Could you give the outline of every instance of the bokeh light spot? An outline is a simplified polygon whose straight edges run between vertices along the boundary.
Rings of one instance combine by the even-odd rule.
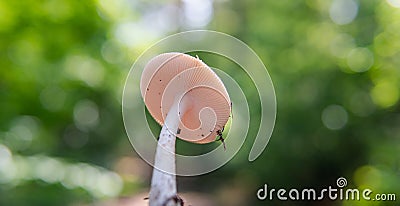
[[[0,144],[0,183],[7,183],[12,181],[15,176],[15,167],[12,160],[13,160],[13,157],[11,152],[9,148],[6,146],[2,144]]]
[[[61,109],[64,105],[64,104],[66,97],[66,93],[60,88],[56,86],[47,86],[40,94],[40,100],[44,108],[45,108],[50,111],[57,111]]]
[[[102,84],[104,77],[104,69],[100,62],[96,60],[89,57],[77,55],[73,55],[66,58],[65,65],[65,69],[67,74],[74,79],[76,79],[80,80],[84,82],[88,85],[92,87],[99,86]]]
[[[324,125],[329,129],[334,130],[338,130],[344,127],[346,124],[348,120],[348,116],[347,112],[342,106],[338,105],[330,105],[323,110],[321,118]]]
[[[340,33],[342,34],[338,34],[332,41],[330,47],[331,53],[337,57],[341,58],[345,58],[352,49],[355,48],[355,44],[354,39],[351,35],[344,33]]]
[[[330,17],[334,23],[338,24],[339,25],[343,25],[351,23],[356,17],[358,12],[358,4],[353,0],[334,0],[331,5],[330,8]]]
[[[134,48],[138,48],[148,44],[158,38],[158,34],[154,32],[153,32],[149,29],[150,25],[142,24],[133,21],[131,22],[127,22],[119,23],[116,27],[114,32],[115,38],[116,36],[117,41],[123,45]]]
[[[2,170],[1,168],[3,168],[7,166],[7,165],[11,160],[12,155],[10,150],[5,145],[1,144],[0,145],[0,171]]]
[[[55,21],[62,21],[67,19],[72,16],[73,13],[70,11],[73,9],[69,3],[69,1],[63,0],[48,0],[50,1],[46,1],[43,5],[43,9],[47,14],[50,20]]]
[[[10,60],[17,65],[21,65],[25,66],[29,65],[31,66],[36,63],[40,58],[41,60],[42,51],[43,49],[41,43],[35,35],[30,35],[30,33],[26,32],[26,36],[15,42],[8,48],[8,55]]]
[[[82,100],[75,105],[73,114],[74,116],[74,121],[76,125],[79,129],[86,130],[90,128],[94,127],[98,124],[99,120],[99,113],[97,105],[93,102],[89,100]]]
[[[64,177],[64,170],[62,163],[61,163],[57,160],[53,158],[42,158],[42,160],[37,162],[36,169],[36,176],[48,183],[55,183],[61,181]]]
[[[400,8],[400,0],[386,0],[389,5],[396,8]]]
[[[103,43],[101,51],[102,56],[108,63],[115,64],[122,62],[125,54],[123,53],[122,49],[118,46],[117,42],[113,41],[105,41],[107,42]]]
[[[367,92],[358,92],[354,94],[353,94],[350,100],[350,110],[355,114],[359,116],[364,117],[370,115],[375,109],[375,105],[374,105],[370,96]]]
[[[380,186],[382,181],[382,176],[380,171],[374,167],[373,167],[369,165],[365,165],[367,166],[363,166],[357,169],[354,174],[354,179],[355,183],[359,186],[364,185],[369,185],[367,186],[372,187],[376,188]]]
[[[371,94],[373,100],[375,104],[381,107],[386,108],[392,106],[398,102],[399,98],[399,89],[395,82],[389,81],[382,81],[377,83],[375,87],[372,89]]]
[[[14,118],[11,122],[10,128],[8,132],[5,133],[4,137],[5,143],[11,148],[9,149],[21,151],[27,149],[31,145],[32,141],[37,135],[39,129],[39,125],[38,121],[35,117],[29,116],[23,115],[25,116],[18,116]]]
[[[184,17],[184,21],[185,25],[191,28],[201,28],[207,25],[211,20],[213,13],[213,1],[211,0],[183,0]]]
[[[0,31],[6,31],[13,26],[16,22],[16,15],[14,10],[9,8],[8,9],[8,5],[3,3],[3,1],[0,1]]]
[[[81,148],[85,145],[86,145],[89,139],[89,135],[86,133],[81,131],[73,125],[69,125],[65,130],[63,136],[63,138],[66,144],[72,148],[79,149],[77,148]]]
[[[355,72],[364,72],[370,69],[371,66],[373,65],[374,59],[372,52],[369,49],[365,48],[356,48],[352,50],[351,50],[347,57],[347,63],[350,69]]]

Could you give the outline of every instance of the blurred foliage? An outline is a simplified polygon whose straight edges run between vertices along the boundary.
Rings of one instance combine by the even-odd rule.
[[[258,1],[221,0],[147,1],[123,0],[66,0],[14,1],[0,0],[0,205],[66,205],[99,204],[107,199],[133,196],[148,191],[151,168],[135,155],[124,132],[121,111],[121,98],[124,82],[132,63],[148,46],[166,35],[191,29],[210,29],[228,33],[242,40],[255,50],[267,67],[275,86],[278,105],[276,126],[269,144],[260,158],[249,164],[247,158],[254,136],[257,132],[260,106],[251,80],[240,72],[233,76],[245,91],[249,101],[252,120],[249,139],[231,162],[215,172],[197,177],[178,177],[178,187],[181,192],[195,192],[205,194],[218,205],[263,205],[268,203],[257,200],[256,192],[265,183],[274,188],[319,188],[330,185],[335,186],[337,177],[346,177],[351,188],[370,187],[374,192],[395,193],[400,199],[400,103],[400,2],[396,0],[374,0],[358,1],[354,0]],[[390,205],[389,202],[326,201],[316,202],[273,201],[274,205]],[[202,53],[197,53],[202,60],[220,68],[234,69],[231,62]],[[178,151],[201,151],[198,146],[178,141]]]

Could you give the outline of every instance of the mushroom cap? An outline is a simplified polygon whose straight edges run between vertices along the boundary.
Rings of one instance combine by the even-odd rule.
[[[225,86],[218,76],[204,63],[199,59],[186,54],[173,52],[161,54],[153,58],[148,62],[143,71],[140,84],[141,93],[148,111],[159,124],[163,125],[167,114],[173,104],[177,101],[179,102],[179,117],[180,121],[177,132],[173,130],[177,137],[190,142],[199,143],[208,143],[214,141],[217,135],[217,131],[222,129],[229,119],[231,110],[231,102]]]

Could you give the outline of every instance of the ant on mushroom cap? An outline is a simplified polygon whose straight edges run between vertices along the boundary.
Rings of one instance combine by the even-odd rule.
[[[224,149],[224,151],[226,151],[226,147],[222,133],[224,131],[224,127],[226,126],[223,126],[221,130],[217,130],[216,132],[219,138],[215,141],[221,141],[223,145]]]
[[[226,151],[226,147],[225,142],[223,136],[223,134],[222,134],[224,130],[225,126],[222,126],[222,129],[216,131],[218,138],[216,141],[221,141],[223,145],[224,149],[224,151]],[[233,117],[232,106],[232,102],[230,103],[231,109],[231,113],[230,117],[234,118]]]

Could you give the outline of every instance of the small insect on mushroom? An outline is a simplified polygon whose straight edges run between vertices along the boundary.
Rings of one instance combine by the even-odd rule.
[[[224,127],[226,126],[223,126],[221,130],[218,130],[216,131],[219,138],[215,141],[221,141],[223,145],[224,149],[224,152],[226,150],[226,146],[224,140],[222,132],[224,131]]]

